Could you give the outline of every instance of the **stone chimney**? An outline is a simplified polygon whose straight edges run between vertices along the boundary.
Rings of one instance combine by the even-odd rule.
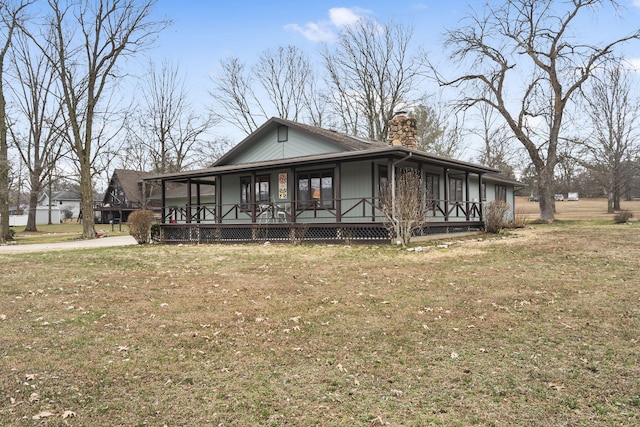
[[[402,111],[396,113],[393,119],[389,121],[388,138],[388,143],[393,146],[403,146],[409,148],[417,148],[417,120],[406,116],[406,112]]]

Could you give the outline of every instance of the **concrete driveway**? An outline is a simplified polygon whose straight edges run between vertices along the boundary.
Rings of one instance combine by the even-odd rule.
[[[81,240],[57,243],[31,244],[11,245],[0,245],[0,254],[7,253],[18,253],[41,252],[76,249],[90,248],[107,247],[135,245],[137,243],[132,236],[116,236],[85,240]]]

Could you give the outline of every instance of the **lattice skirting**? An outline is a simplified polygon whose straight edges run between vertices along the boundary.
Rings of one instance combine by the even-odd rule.
[[[206,243],[261,242],[271,241],[278,242],[324,242],[369,243],[373,242],[390,243],[394,237],[383,224],[301,224],[264,224],[242,225],[200,225],[196,224],[184,225],[161,225],[161,240],[165,243]],[[482,225],[474,224],[448,224],[427,227],[414,235],[425,235],[472,231],[480,230]]]

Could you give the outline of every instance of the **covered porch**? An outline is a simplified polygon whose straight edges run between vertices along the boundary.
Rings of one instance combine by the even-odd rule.
[[[441,165],[400,162],[394,157],[354,162],[338,161],[314,166],[328,172],[320,178],[330,182],[327,187],[308,192],[309,197],[304,197],[302,177],[307,175],[308,161],[303,165],[290,165],[267,168],[261,165],[236,171],[232,168],[219,168],[177,175],[157,177],[160,184],[161,241],[169,243],[263,242],[268,241],[295,242],[307,241],[324,242],[388,242],[394,239],[387,226],[388,220],[380,205],[380,185],[401,167],[412,167],[429,177],[431,188],[424,188],[428,224],[416,233],[421,235],[474,231],[483,229],[483,174],[486,170],[471,170],[455,169]],[[234,192],[239,193],[241,180],[246,180],[248,188],[256,190],[247,192],[246,197],[231,197]],[[179,199],[167,197],[169,187],[174,194],[176,186],[183,188],[184,197]],[[367,178],[359,178],[359,183],[355,185],[356,178],[364,174]],[[356,186],[360,187],[358,191],[350,190]]]

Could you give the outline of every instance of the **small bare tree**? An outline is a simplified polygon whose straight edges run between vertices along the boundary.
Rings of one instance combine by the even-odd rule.
[[[593,80],[585,97],[588,107],[587,112],[592,124],[592,136],[585,141],[584,145],[589,154],[591,160],[587,166],[603,178],[601,182],[607,194],[609,214],[621,210],[620,202],[625,185],[630,179],[631,171],[628,165],[632,159],[636,158],[640,152],[640,133],[638,129],[640,122],[640,99],[634,98],[632,89],[634,86],[631,73],[624,69],[624,63],[618,63],[604,70],[603,75]]]
[[[61,135],[64,131],[61,108],[56,98],[53,70],[42,54],[35,52],[29,38],[22,33],[17,36],[11,58],[16,82],[12,88],[19,115],[18,122],[26,123],[26,132],[22,133],[13,127],[11,133],[15,146],[29,174],[29,210],[25,231],[37,231],[36,220],[37,200],[45,185],[65,151]]]
[[[26,8],[35,1],[0,1],[0,244],[11,238],[9,223],[9,175],[8,138],[8,125],[4,84],[5,61],[12,45],[14,36],[26,19]]]
[[[486,104],[478,104],[477,115],[479,126],[471,130],[482,142],[482,148],[478,157],[478,162],[486,166],[499,169],[503,175],[515,178],[514,167],[517,161],[517,151],[513,146],[514,141],[513,134],[496,111]]]
[[[417,232],[422,232],[427,223],[427,211],[424,182],[420,172],[412,169],[404,169],[397,176],[393,175],[392,179],[382,191],[380,207],[386,218],[387,227],[401,245],[405,247],[409,244],[413,235]]]
[[[153,172],[160,173],[178,172],[188,168],[197,162],[196,149],[204,144],[204,135],[216,123],[211,116],[203,117],[196,114],[190,106],[184,83],[184,78],[180,76],[179,67],[165,60],[159,67],[150,63],[147,84],[143,86],[142,100],[138,114],[132,114],[132,119],[127,122],[127,144],[125,152],[135,164],[144,165],[146,161],[153,166]]]

